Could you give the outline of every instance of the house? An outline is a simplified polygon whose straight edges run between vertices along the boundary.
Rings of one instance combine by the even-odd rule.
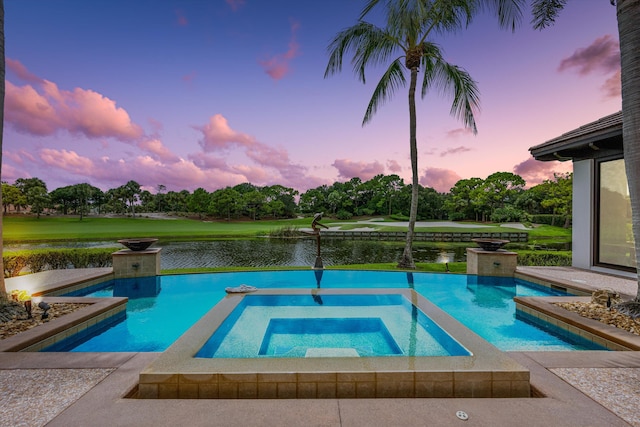
[[[573,161],[573,191],[572,266],[599,271],[636,272],[635,249],[631,224],[631,208],[623,155],[622,112],[617,112],[585,125],[529,149],[534,158],[541,161]]]

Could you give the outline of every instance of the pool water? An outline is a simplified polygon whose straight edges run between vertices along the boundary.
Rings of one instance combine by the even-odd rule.
[[[198,353],[196,357],[244,358],[251,357],[304,357],[321,354],[336,354],[355,357],[367,357],[400,355],[409,356],[436,356],[469,355],[471,354],[401,294],[385,295],[246,295]]]
[[[86,295],[96,297],[129,296],[126,319],[111,326],[94,337],[78,342],[63,342],[48,351],[105,352],[141,352],[164,351],[198,320],[226,296],[225,287],[235,287],[244,284],[271,289],[289,288],[298,289],[312,289],[363,288],[410,288],[416,291],[483,338],[504,351],[590,350],[603,348],[554,328],[546,330],[516,316],[514,296],[543,296],[566,295],[566,293],[512,278],[483,277],[452,274],[336,270],[297,270],[291,271],[242,272],[161,276],[141,279],[122,279],[104,284],[101,289],[95,289]]]

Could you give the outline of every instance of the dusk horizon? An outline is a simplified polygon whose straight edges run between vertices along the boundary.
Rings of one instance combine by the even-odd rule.
[[[348,62],[340,74],[324,79],[328,59],[327,46],[339,31],[356,23],[364,2],[329,0],[320,8],[290,0],[269,3],[247,0],[138,2],[24,1],[6,0],[5,4],[6,86],[2,180],[12,184],[17,178],[40,178],[52,189],[85,182],[103,190],[118,187],[133,179],[152,194],[161,184],[169,191],[222,188],[248,182],[258,186],[281,185],[301,191],[358,177],[366,181],[379,174],[396,174],[411,184],[406,87],[380,108],[369,125],[361,126],[363,115],[383,69],[367,69],[367,85],[360,84]],[[434,91],[416,102],[420,184],[446,193],[459,180],[505,171],[521,175],[529,187],[571,169],[570,162],[538,162],[531,158],[528,149],[582,125],[621,110],[619,49],[615,8],[603,0],[569,2],[554,26],[541,31],[531,29],[529,10],[515,33],[500,30],[496,18],[487,14],[476,19],[467,30],[437,38],[448,61],[467,70],[480,88],[481,111],[476,118],[479,133],[475,136],[450,114],[451,100]]]

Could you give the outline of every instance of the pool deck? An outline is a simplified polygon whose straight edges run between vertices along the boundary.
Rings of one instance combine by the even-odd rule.
[[[538,398],[457,398],[437,399],[423,398],[365,399],[202,399],[133,399],[125,397],[137,387],[140,372],[158,357],[160,353],[30,353],[0,352],[0,426],[71,426],[148,426],[171,425],[282,426],[407,426],[418,425],[441,426],[510,426],[516,424],[527,426],[640,426],[640,409],[636,403],[640,392],[640,352],[632,351],[616,352],[510,352],[510,356],[530,370],[532,386]],[[552,268],[518,267],[518,275],[584,289],[611,288],[628,297],[635,296],[636,283],[634,279],[563,267]],[[80,271],[47,272],[48,278],[43,282],[73,283],[79,275],[85,281],[87,276],[105,277],[105,269],[89,269]],[[19,283],[7,280],[7,289],[23,288],[30,284],[24,275]],[[468,420],[463,421],[456,417],[458,410],[468,414]],[[31,275],[39,284],[44,281],[36,275]]]

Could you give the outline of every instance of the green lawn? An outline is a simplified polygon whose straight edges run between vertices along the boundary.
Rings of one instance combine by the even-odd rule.
[[[139,217],[135,218],[118,218],[86,217],[81,221],[76,217],[43,217],[39,218],[28,216],[9,216],[3,218],[3,237],[5,243],[24,242],[80,240],[90,241],[95,240],[115,240],[123,238],[153,237],[178,239],[183,238],[198,238],[203,239],[233,237],[253,237],[266,234],[271,230],[286,226],[309,226],[310,220],[301,219],[276,221],[208,222],[186,219],[164,220]]]
[[[115,240],[123,238],[152,237],[179,240],[183,238],[196,239],[242,238],[266,235],[271,231],[286,227],[309,228],[311,222],[311,218],[302,218],[282,220],[240,221],[220,221],[210,222],[187,219],[177,219],[165,220],[140,217],[128,218],[85,217],[81,222],[78,217],[56,217],[44,216],[39,219],[25,215],[3,217],[3,237],[5,243],[80,240],[90,241],[99,240]],[[544,225],[528,231],[530,243],[543,244],[554,242],[567,242],[571,240],[571,230]],[[481,228],[421,227],[415,231],[450,232],[509,232],[514,230],[501,227]],[[342,230],[348,230],[364,226],[353,221],[334,221],[326,219],[321,222],[328,226],[339,223]],[[407,231],[402,227],[385,226],[384,222],[375,222],[366,225],[379,231]]]

